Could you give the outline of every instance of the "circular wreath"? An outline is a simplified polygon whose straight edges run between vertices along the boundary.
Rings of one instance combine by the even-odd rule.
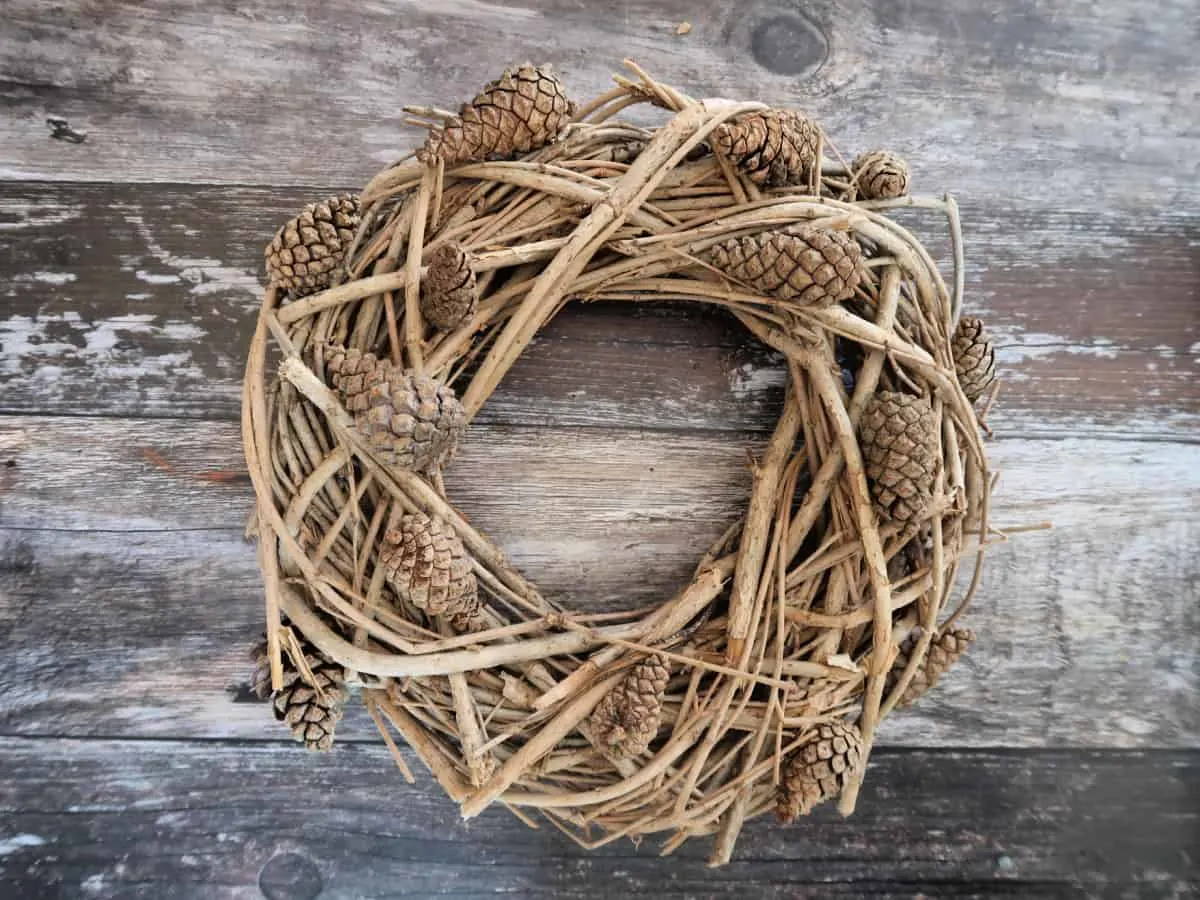
[[[269,281],[249,355],[243,409],[245,450],[256,493],[260,560],[266,588],[267,634],[257,652],[256,686],[308,747],[327,750],[350,683],[362,686],[367,707],[410,781],[391,734],[398,732],[469,818],[498,801],[523,819],[539,812],[589,848],[619,837],[669,831],[668,849],[697,834],[718,833],[713,861],[726,862],[744,820],[773,808],[785,822],[834,797],[850,813],[881,717],[930,686],[972,638],[953,624],[977,583],[952,604],[957,571],[986,535],[990,480],[974,404],[993,378],[991,348],[977,320],[959,318],[964,273],[954,200],[908,196],[908,167],[894,154],[876,150],[845,164],[810,118],[757,103],[691,99],[628,63],[635,76],[578,108],[549,69],[525,65],[506,72],[457,113],[408,107],[431,130],[423,148],[379,174],[360,194],[314,203],[280,230],[266,251]],[[530,340],[568,301],[691,301],[724,310],[787,361],[788,387],[779,421],[755,469],[747,513],[701,556],[691,582],[651,610],[591,615],[565,608],[525,579],[446,497],[441,475],[469,424]],[[926,248],[887,213],[911,207],[944,213],[950,229],[954,279],[948,287]],[[671,114],[661,128],[636,127],[614,117],[639,102]],[[272,340],[282,358],[277,374],[266,362]]]

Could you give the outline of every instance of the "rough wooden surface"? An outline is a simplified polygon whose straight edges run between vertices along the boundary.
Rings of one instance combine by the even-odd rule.
[[[150,420],[11,417],[0,424],[0,548],[0,565],[11,585],[0,605],[0,628],[16,649],[0,662],[0,682],[15,685],[0,697],[0,727],[23,734],[176,735],[270,737],[273,727],[257,708],[230,709],[228,688],[248,677],[244,648],[260,626],[259,583],[253,548],[243,542],[235,511],[247,510],[251,497],[232,424]],[[1200,580],[1200,562],[1191,551],[1200,539],[1200,447],[1159,442],[1011,440],[995,441],[990,454],[1001,476],[994,507],[998,525],[1054,521],[1054,531],[1024,534],[995,550],[970,621],[982,637],[967,663],[918,709],[888,721],[885,740],[910,745],[1195,747],[1200,729],[1200,641],[1194,587]],[[668,595],[688,581],[698,553],[743,511],[750,486],[744,454],[762,448],[762,435],[477,427],[448,476],[449,493],[539,586],[580,609],[643,605]],[[79,602],[101,590],[120,601],[119,609]],[[372,738],[370,727],[346,735]]]
[[[0,191],[0,258],[15,274],[0,289],[7,300],[0,312],[0,375],[8,379],[0,410],[237,418],[241,371],[257,305],[264,238],[316,189],[23,184]],[[1147,221],[1113,211],[1098,216],[967,199],[963,212],[970,258],[966,306],[986,319],[996,336],[1005,383],[994,423],[1001,432],[1044,435],[1090,432],[1179,437],[1196,433],[1200,404],[1194,381],[1200,357],[1200,263],[1183,213],[1154,209]],[[762,429],[774,422],[784,382],[782,367],[724,316],[696,311],[638,310],[608,304],[584,310],[569,308],[540,336],[483,411],[483,421],[644,428]],[[944,223],[929,214],[905,218],[937,247],[944,243]],[[1132,298],[1152,295],[1154,314]]]
[[[0,897],[326,897],[439,896],[622,897],[1197,897],[1200,718],[1200,391],[1200,158],[1194,4],[1026,0],[1001,6],[929,0],[794,4],[773,0],[494,4],[475,1],[200,5],[173,0],[95,4],[8,0],[0,27]],[[362,182],[418,137],[400,121],[402,102],[456,103],[509,61],[550,59],[578,94],[599,90],[625,54],[696,95],[750,96],[803,108],[820,118],[847,154],[885,143],[909,157],[919,191],[955,190],[962,204],[968,257],[967,306],[997,333],[1004,386],[994,415],[999,524],[1056,523],[995,550],[971,623],[981,642],[931,698],[887,722],[857,817],[845,822],[823,811],[809,828],[752,822],[731,868],[710,873],[697,846],[665,862],[622,843],[587,857],[548,828],[532,833],[498,810],[465,829],[427,779],[405,788],[360,712],[350,714],[341,751],[314,759],[289,746],[245,688],[244,648],[262,618],[254,558],[241,536],[249,498],[237,437],[238,382],[258,296],[261,244],[305,198]],[[783,394],[777,363],[722,317],[689,309],[568,308],[532,346],[483,414],[450,479],[451,495],[539,584],[581,606],[643,602],[679,585],[704,545],[745,503],[747,450],[760,447]],[[86,141],[51,140],[46,117],[65,116]],[[939,254],[946,249],[940,222],[908,216]]]
[[[666,860],[657,858],[658,842],[612,844],[585,857],[547,822],[533,832],[498,808],[465,826],[424,773],[417,787],[404,785],[385,749],[352,744],[326,756],[305,756],[275,746],[182,742],[37,740],[0,738],[0,895],[16,897],[317,897],[483,898],[501,895],[562,900],[651,896],[695,900],[741,896],[785,900],[836,897],[1186,898],[1194,896],[1198,868],[1194,840],[1200,836],[1200,755],[1194,753],[886,751],[876,752],[853,820],[822,807],[808,822],[784,828],[764,819],[748,824],[737,860],[726,869],[708,870],[702,845],[688,845]]]
[[[585,97],[606,89],[612,69],[626,55],[651,63],[656,76],[700,96],[740,96],[805,107],[852,153],[885,142],[909,154],[922,185],[985,197],[1016,196],[1042,204],[1048,183],[1067,208],[1092,208],[1118,200],[1182,203],[1197,196],[1200,135],[1192,128],[1200,66],[1193,52],[1196,8],[1187,0],[1154,3],[1025,0],[997,7],[935,0],[795,4],[762,0],[732,5],[714,0],[624,0],[600,6],[555,0],[500,5],[476,0],[355,4],[255,1],[224,8],[199,7],[185,0],[160,0],[149,7],[135,0],[106,4],[102,15],[89,5],[8,0],[0,51],[0,96],[10,112],[0,129],[0,172],[10,178],[303,184],[360,183],[412,145],[418,132],[403,125],[402,103],[456,104],[511,60],[552,58],[574,91]],[[89,134],[86,143],[47,142],[46,115],[61,115]],[[683,19],[694,26],[685,38],[673,33]]]

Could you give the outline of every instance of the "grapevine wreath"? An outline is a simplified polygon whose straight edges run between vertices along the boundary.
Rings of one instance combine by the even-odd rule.
[[[367,708],[409,779],[393,735],[400,734],[468,818],[498,802],[530,825],[540,814],[590,848],[623,836],[668,832],[667,851],[694,835],[716,833],[713,863],[727,862],[744,820],[771,809],[788,822],[830,799],[851,813],[880,719],[933,685],[973,638],[954,624],[977,584],[991,482],[974,405],[994,379],[992,349],[978,320],[959,317],[964,275],[954,200],[909,196],[907,163],[889,151],[866,152],[846,164],[811,118],[754,102],[692,99],[629,63],[633,77],[579,107],[552,71],[527,64],[506,72],[457,113],[409,107],[429,130],[423,148],[380,173],[360,194],[314,202],[281,228],[265,251],[269,281],[249,355],[243,409],[245,450],[257,497],[256,529],[266,594],[267,636],[256,652],[255,687],[307,747],[328,750],[351,684],[361,686]],[[442,474],[476,415],[527,344],[568,301],[691,301],[722,309],[785,360],[789,377],[782,413],[754,472],[748,510],[700,559],[691,582],[651,610],[589,615],[563,608],[515,571],[444,492]],[[954,278],[948,287],[926,248],[888,213],[907,208],[937,211],[948,220]],[[616,117],[635,103],[665,110],[661,128],[636,127]],[[965,598],[951,599],[959,565],[973,557],[976,571]]]

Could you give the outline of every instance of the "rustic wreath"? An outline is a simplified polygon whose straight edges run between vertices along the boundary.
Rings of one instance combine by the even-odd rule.
[[[269,280],[249,355],[242,408],[245,450],[257,497],[256,525],[268,624],[256,656],[255,686],[307,746],[328,750],[350,684],[361,685],[367,708],[410,782],[392,733],[399,733],[468,818],[499,802],[528,824],[539,813],[586,846],[668,830],[667,851],[694,835],[717,833],[713,862],[726,862],[745,819],[773,808],[785,822],[834,797],[850,813],[880,719],[933,684],[973,637],[954,625],[978,582],[991,482],[974,405],[994,378],[991,349],[977,319],[959,318],[964,272],[954,200],[910,197],[904,160],[877,150],[846,164],[810,118],[757,103],[691,99],[627,62],[634,75],[577,109],[554,73],[528,64],[505,73],[458,113],[409,107],[430,132],[423,148],[379,174],[360,194],[314,203],[281,228],[265,253]],[[568,610],[530,584],[446,497],[441,474],[470,423],[529,341],[568,301],[693,301],[722,309],[787,361],[788,385],[780,419],[754,470],[748,510],[700,559],[691,582],[653,609],[600,615]],[[954,278],[948,287],[926,248],[887,213],[910,208],[940,212],[948,223]],[[671,114],[660,128],[637,127],[614,118],[633,104],[650,104]],[[961,600],[951,603],[959,565],[974,556],[975,575]],[[272,339],[282,359],[277,374],[266,364]]]

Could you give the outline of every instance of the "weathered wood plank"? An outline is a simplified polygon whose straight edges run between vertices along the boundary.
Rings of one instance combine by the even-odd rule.
[[[715,871],[705,867],[706,839],[696,839],[667,859],[656,858],[656,840],[637,848],[623,841],[586,854],[548,824],[534,832],[497,809],[466,825],[422,770],[416,787],[404,785],[382,746],[346,746],[329,755],[307,755],[297,749],[214,743],[39,740],[0,738],[0,890],[5,896],[163,898],[267,897],[490,897],[501,893],[533,898],[587,898],[649,895],[672,898],[979,897],[1195,897],[1200,755],[1192,753],[881,751],[874,754],[855,815],[846,821],[824,806],[807,822],[785,828],[764,817],[748,823],[731,865]],[[291,886],[285,893],[270,891],[279,880]]]
[[[807,7],[805,14],[777,0],[731,6],[714,0],[628,1],[597,6],[550,0],[516,6],[476,2],[293,5],[271,0],[204,10],[179,0],[108,3],[102,13],[85,4],[48,6],[35,0],[9,0],[0,47],[0,100],[8,110],[0,128],[0,172],[10,178],[298,183],[359,182],[420,140],[419,132],[403,125],[402,103],[457,105],[506,64],[529,57],[555,63],[579,97],[603,90],[623,56],[634,56],[661,77],[698,96],[740,96],[799,106],[818,116],[848,155],[884,142],[910,155],[925,189],[970,190],[975,196],[1018,196],[1042,202],[1047,190],[1091,209],[1153,197],[1166,204],[1195,198],[1200,139],[1190,125],[1200,74],[1194,53],[1194,6],[1185,0],[1157,3],[1151,12],[1135,2],[1096,4],[1073,0],[990,8],[975,4],[876,0]],[[89,136],[84,144],[48,140],[45,116],[61,115]],[[693,27],[685,38],[673,33],[685,18]]]
[[[251,493],[240,473],[236,428],[222,422],[0,419],[0,644],[0,729],[32,734],[270,737],[277,734],[261,708],[231,703],[227,687],[245,682],[245,648],[261,628],[260,586],[254,553],[239,535]],[[968,662],[926,702],[888,722],[883,737],[894,744],[964,746],[1200,746],[1200,628],[1196,623],[1200,562],[1192,551],[1200,537],[1200,447],[1156,442],[1003,440],[990,446],[995,466],[1001,471],[994,516],[999,525],[1054,520],[1055,531],[1022,535],[991,553],[984,587],[968,620],[982,635]],[[647,603],[668,595],[685,582],[704,547],[743,510],[749,486],[744,453],[761,439],[731,435],[482,427],[450,471],[449,493],[538,585],[576,608]],[[358,719],[346,734],[366,735]]]
[[[306,195],[298,189],[272,189],[20,184],[0,187],[0,294],[8,295],[0,319],[0,411],[236,418],[241,370],[258,299],[261,247],[269,233]],[[969,253],[968,308],[985,316],[996,333],[1005,385],[994,419],[996,427],[1025,435],[1081,433],[1184,436],[1196,434],[1200,405],[1194,382],[1200,357],[1200,268],[1191,243],[1189,218],[1157,211],[1148,223],[1115,214],[1054,213],[994,203],[965,208]],[[528,350],[485,410],[483,421],[535,424],[769,430],[782,398],[783,370],[724,316],[685,308],[603,306],[567,309]],[[940,221],[908,216],[936,244],[943,243]]]

